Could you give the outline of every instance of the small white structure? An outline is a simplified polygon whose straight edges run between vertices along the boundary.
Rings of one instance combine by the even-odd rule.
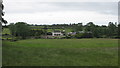
[[[76,35],[76,32],[69,32],[68,35]]]
[[[53,33],[52,31],[52,36],[63,36],[63,33],[59,31],[54,31]]]

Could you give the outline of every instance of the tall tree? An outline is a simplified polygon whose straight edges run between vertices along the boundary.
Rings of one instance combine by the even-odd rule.
[[[117,28],[115,24],[112,23],[114,22],[109,22],[108,27],[108,36],[111,37],[116,35],[117,33]]]
[[[118,35],[117,35],[119,39],[120,37],[120,22],[118,25],[117,32],[118,30]]]
[[[45,35],[47,35],[47,28],[48,30],[47,25],[44,25],[44,29],[43,27]]]
[[[9,27],[8,27],[12,35],[12,40],[14,40],[14,38],[16,35],[16,31],[15,24],[14,23],[10,23]]]
[[[16,24],[12,23],[9,25],[9,29],[10,29],[12,35],[15,36],[23,38],[21,39],[26,39],[30,34],[30,30],[31,30],[27,23],[23,22],[17,22]]]
[[[92,33],[93,29],[94,31],[95,25],[93,22],[90,22],[86,24],[85,27],[85,31],[91,31]]]
[[[99,36],[103,38],[106,38],[107,36],[108,31],[108,27],[104,25],[100,26],[99,27]]]
[[[93,37],[97,36],[97,32],[98,34],[96,26],[93,22],[90,22],[86,24],[85,27],[85,32],[89,32],[92,33]]]
[[[83,26],[82,23],[78,23],[78,26],[77,24],[74,30],[75,32],[82,31],[83,30]]]
[[[30,29],[27,23],[23,22],[17,22],[15,25],[16,31],[16,35],[22,37],[22,39],[24,39],[30,35],[29,31],[30,33]]]
[[[16,28],[14,23],[10,23],[9,27],[10,31],[13,36],[16,36]]]

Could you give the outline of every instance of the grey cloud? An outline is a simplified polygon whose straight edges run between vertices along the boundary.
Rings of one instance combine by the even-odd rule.
[[[73,3],[56,3],[56,5],[62,7],[64,11],[65,10],[70,10],[75,11],[73,10],[82,11],[93,11],[106,14],[112,14],[117,15],[118,6],[117,2],[76,2],[78,3],[75,2]]]
[[[117,9],[118,7],[117,2],[19,2],[21,3],[17,2],[16,5],[13,1],[12,3],[7,5],[6,3],[6,11],[9,13],[29,13],[44,12],[51,12],[55,11],[53,12],[60,11],[93,11],[105,14],[108,14],[117,15]]]

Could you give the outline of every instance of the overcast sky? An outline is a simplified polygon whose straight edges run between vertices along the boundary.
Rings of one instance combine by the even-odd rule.
[[[9,23],[22,22],[26,22],[30,24],[59,24],[78,23],[83,22],[81,23],[85,24],[89,22],[93,22],[98,25],[107,25],[109,21],[116,22],[117,22],[118,16],[118,4],[117,0],[105,0],[107,1],[101,0],[97,1],[93,0],[90,2],[86,0],[83,1],[85,2],[78,2],[78,0],[74,0],[74,1],[71,0],[64,2],[64,0],[62,1],[58,0],[58,2],[54,1],[54,0],[50,2],[50,0],[43,0],[45,1],[39,0],[4,0],[3,2],[5,7],[4,12],[5,10],[5,14],[6,13],[4,17]]]

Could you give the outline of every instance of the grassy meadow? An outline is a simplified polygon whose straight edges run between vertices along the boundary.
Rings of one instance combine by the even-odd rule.
[[[7,41],[3,41],[3,66],[117,66],[118,64],[118,40],[116,39],[30,39],[26,40],[22,40],[14,42]]]

